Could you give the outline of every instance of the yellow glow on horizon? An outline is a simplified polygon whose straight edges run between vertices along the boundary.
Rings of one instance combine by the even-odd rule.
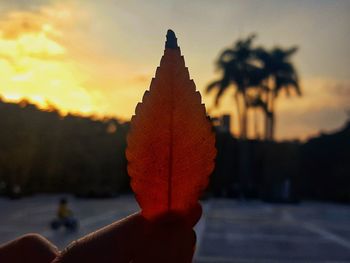
[[[82,115],[117,116],[125,120],[129,119],[133,113],[135,105],[140,99],[149,82],[141,81],[134,77],[144,73],[135,72],[133,67],[119,61],[114,58],[105,57],[103,51],[88,35],[80,35],[81,31],[77,32],[75,26],[81,22],[85,23],[89,14],[73,6],[60,5],[47,5],[34,12],[25,12],[15,11],[8,13],[6,17],[0,19],[0,99],[11,102],[18,102],[24,99],[36,105],[41,109],[56,108],[64,115],[69,112]]]
[[[56,37],[62,34],[55,26],[41,17],[36,17],[26,13],[22,14],[18,12],[8,16],[9,21],[1,21],[0,26],[0,95],[4,100],[9,101],[17,102],[24,99],[36,104],[41,108],[46,108],[51,105],[55,105],[64,114],[68,112],[90,113],[97,110],[98,103],[95,97],[98,97],[98,92],[93,93],[89,92],[83,84],[86,79],[83,73],[79,71],[73,61],[68,58],[66,48],[52,36]],[[51,12],[51,14],[65,19],[69,16],[69,12],[65,10],[54,12],[48,9],[44,12]]]
[[[118,28],[118,20],[105,19],[105,14],[92,6],[83,8],[72,1],[63,1],[59,4],[55,1],[24,11],[10,11],[0,18],[0,98],[6,101],[17,102],[25,99],[41,108],[57,108],[63,115],[69,112],[83,115],[114,116],[128,120],[134,114],[135,106],[142,98],[144,92],[148,87],[157,67],[162,51],[162,47],[149,39],[146,46],[147,56],[143,56],[144,49],[130,45],[136,38],[128,32],[122,34],[124,27]],[[292,96],[288,98],[281,93],[276,103],[276,138],[302,138],[319,130],[322,126],[328,129],[328,123],[332,123],[332,128],[338,126],[331,120],[335,115],[324,116],[324,108],[334,112],[338,109],[340,116],[349,106],[348,92],[344,91],[350,84],[348,79],[343,80],[326,76],[308,76],[302,79],[303,97]],[[206,85],[212,80],[216,78],[212,71],[212,61],[217,53],[211,55],[205,52],[195,53],[186,40],[195,41],[185,29],[179,30],[185,38],[180,37],[180,42],[190,74],[202,94],[203,101],[210,115],[219,116],[225,113],[231,115],[232,131],[237,135],[239,131],[236,105],[233,96],[233,89],[229,89],[223,97],[219,109],[213,106],[214,93],[206,95],[204,91]],[[323,117],[313,123],[303,115]],[[258,111],[259,127],[263,127],[263,114]],[[333,86],[338,83],[344,86],[340,91]],[[136,40],[143,41],[142,35]],[[221,44],[216,47],[213,44],[211,48],[219,48]],[[339,122],[344,118],[339,116]],[[149,30],[146,26],[141,29]]]

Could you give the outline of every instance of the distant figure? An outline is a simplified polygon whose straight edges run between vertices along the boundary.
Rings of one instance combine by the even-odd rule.
[[[62,226],[63,226],[70,230],[76,230],[78,226],[78,220],[73,217],[73,213],[71,209],[68,207],[68,203],[67,199],[63,198],[61,199],[60,199],[58,208],[57,213],[57,219],[54,219],[51,223],[51,228],[55,230],[58,229]]]
[[[59,206],[57,212],[57,217],[62,220],[64,220],[68,219],[73,216],[73,213],[71,209],[69,209],[67,199],[63,198],[61,200],[60,198]]]

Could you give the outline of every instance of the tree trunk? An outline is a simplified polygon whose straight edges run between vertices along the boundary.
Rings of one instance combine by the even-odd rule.
[[[265,118],[265,125],[264,129],[265,129],[264,139],[267,140],[269,139],[269,129],[270,125],[269,122],[270,124],[269,112],[267,111],[264,112]]]
[[[271,100],[270,116],[269,131],[269,140],[273,141],[274,140],[275,126],[275,115],[274,108],[275,98],[273,94],[272,93]]]
[[[258,139],[256,140],[260,139],[259,131],[258,122],[258,110],[255,106],[254,111],[254,132],[255,139]]]
[[[247,137],[247,123],[248,119],[247,112],[248,107],[247,106],[247,101],[246,94],[244,91],[242,95],[243,99],[243,104],[242,115],[242,130],[241,139],[246,139]]]
[[[241,138],[242,136],[242,113],[240,104],[239,95],[238,93],[235,93],[235,97],[234,95],[236,101],[237,111],[237,115],[238,115],[237,117],[238,121],[237,121],[239,129],[239,134]]]
[[[268,138],[272,141],[274,140],[275,130],[275,112],[273,111],[271,112],[270,123],[270,134],[269,132],[270,138]]]
[[[269,140],[270,138],[270,129],[271,117],[270,110],[271,96],[271,92],[272,91],[268,90],[264,92],[266,92],[265,99],[265,107],[264,111],[265,117],[265,126],[264,128],[265,132],[264,136],[265,140]]]
[[[246,107],[243,108],[242,119],[242,130],[241,139],[246,139],[247,137],[247,112]]]

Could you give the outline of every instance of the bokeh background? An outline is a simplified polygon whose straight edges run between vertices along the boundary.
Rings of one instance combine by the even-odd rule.
[[[199,241],[196,257],[197,262],[350,262],[350,196],[350,16],[350,0],[279,1],[275,0],[255,1],[208,1],[109,1],[75,0],[52,1],[36,0],[0,0],[0,195],[0,241],[5,242],[23,233],[35,231],[45,235],[62,247],[72,240],[137,210],[137,206],[131,194],[124,153],[130,118],[154,74],[164,50],[165,35],[169,27],[175,31],[190,74],[201,94],[216,133],[218,154],[208,190],[203,198],[204,216],[196,228]],[[61,196],[68,197],[81,224],[80,233],[52,232],[48,226],[55,214],[56,204]]]

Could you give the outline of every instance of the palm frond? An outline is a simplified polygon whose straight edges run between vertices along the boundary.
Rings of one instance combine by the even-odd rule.
[[[205,92],[208,94],[209,93],[215,88],[220,85],[221,81],[222,80],[218,80],[214,81],[207,85],[207,86],[205,90]]]

